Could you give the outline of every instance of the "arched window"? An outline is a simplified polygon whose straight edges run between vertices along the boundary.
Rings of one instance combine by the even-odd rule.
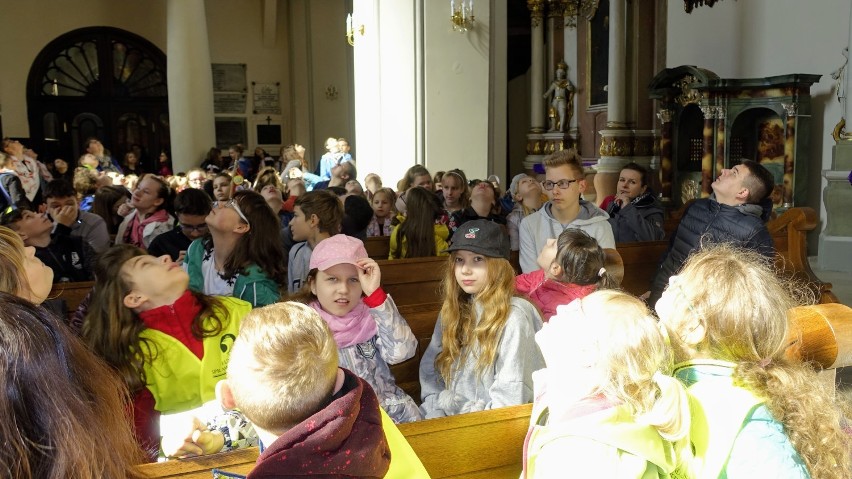
[[[115,158],[120,159],[134,143],[153,153],[169,146],[166,58],[162,51],[144,38],[120,29],[108,27],[90,27],[72,31],[53,40],[38,54],[30,70],[27,86],[28,114],[32,147],[48,158],[62,157],[73,162],[84,152],[86,138],[98,137]],[[154,160],[145,157],[143,165],[151,172]]]

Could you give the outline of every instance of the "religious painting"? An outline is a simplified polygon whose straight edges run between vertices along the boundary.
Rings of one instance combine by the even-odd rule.
[[[775,187],[771,195],[774,207],[779,207],[792,201],[792,171],[788,174],[785,170],[785,143],[784,124],[779,117],[765,118],[757,124],[757,161],[771,172],[774,179]],[[789,188],[785,188],[785,184],[789,184]]]

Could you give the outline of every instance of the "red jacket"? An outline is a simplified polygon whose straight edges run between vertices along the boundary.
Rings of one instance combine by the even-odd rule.
[[[597,285],[578,285],[570,283],[564,283],[546,278],[544,270],[540,269],[529,273],[520,274],[516,277],[515,284],[516,291],[525,295],[541,310],[544,321],[549,321],[550,317],[556,314],[556,306],[568,304],[578,298],[582,298],[596,290]]]

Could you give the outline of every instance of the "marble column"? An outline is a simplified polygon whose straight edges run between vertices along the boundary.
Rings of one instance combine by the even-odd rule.
[[[629,127],[629,120],[626,116],[627,112],[626,81],[627,77],[626,64],[626,33],[627,29],[626,18],[626,0],[609,0],[610,4],[609,29],[608,83],[607,128],[624,128]]]
[[[661,201],[666,204],[672,201],[673,168],[672,151],[672,122],[673,110],[664,108],[658,111],[657,116],[661,124],[660,141],[659,145],[660,165],[660,187]]]
[[[531,13],[531,72],[530,76],[531,86],[531,127],[533,131],[539,130],[543,131],[545,126],[545,103],[543,97],[545,81],[544,76],[545,71],[544,32],[544,25],[543,21],[545,5],[544,0],[528,0],[528,7]]]
[[[704,119],[703,138],[702,145],[703,147],[701,165],[701,197],[705,198],[710,196],[711,190],[713,162],[713,156],[715,144],[714,139],[714,127],[716,116],[716,106],[700,106]]]
[[[725,166],[724,162],[726,157],[725,153],[726,131],[726,106],[718,106],[716,109],[716,123],[717,127],[716,138],[716,160],[715,169],[713,173],[713,180],[717,177]]]
[[[167,55],[170,135],[172,140],[171,149],[174,172],[185,171],[201,163],[204,153],[216,144],[213,99],[213,90],[211,62],[204,0],[167,1]]]
[[[794,173],[795,169],[794,161],[795,155],[798,105],[795,101],[791,103],[782,103],[782,106],[785,110],[786,115],[785,130],[785,147],[784,166],[783,189],[783,206],[786,208],[794,206],[793,202],[795,186],[795,177]]]
[[[545,0],[526,0],[531,16],[531,46],[530,89],[530,130],[527,136],[527,155],[524,161],[524,168],[530,172],[534,171],[534,167],[541,162],[544,156],[544,137],[546,116],[545,111],[546,101],[543,97],[545,84],[544,75],[546,67],[544,46],[544,26],[543,22],[546,4]]]
[[[618,176],[622,167],[631,160],[633,152],[633,139],[630,121],[627,117],[626,81],[627,77],[626,64],[626,0],[610,0],[609,29],[608,78],[607,129],[600,131],[601,136],[600,157],[595,168],[597,172],[594,179],[594,185],[599,202],[608,196],[615,193]]]

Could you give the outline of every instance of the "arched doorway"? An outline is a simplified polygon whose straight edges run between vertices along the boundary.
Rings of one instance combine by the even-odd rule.
[[[139,144],[148,152],[145,167],[151,172],[158,150],[170,147],[166,74],[166,58],[163,52],[149,41],[135,34],[113,27],[88,27],[69,32],[50,42],[37,56],[30,70],[27,83],[28,121],[33,148],[47,158],[62,157],[74,163],[83,152],[87,137],[98,137],[118,160],[134,144]]]

